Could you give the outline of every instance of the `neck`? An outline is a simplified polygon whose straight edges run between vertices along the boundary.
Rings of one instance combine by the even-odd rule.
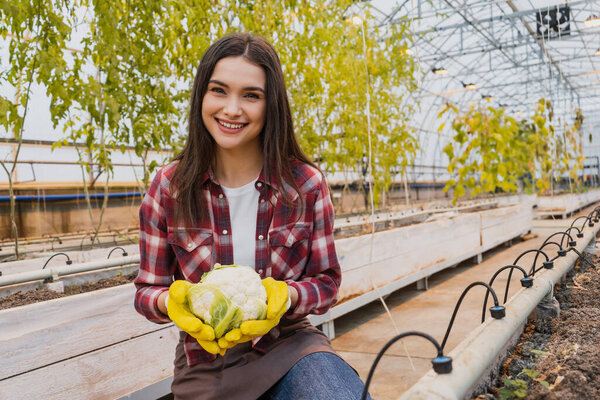
[[[238,152],[220,149],[217,149],[216,164],[214,172],[217,179],[221,185],[232,188],[239,187],[244,185],[254,180],[258,177],[263,166],[263,161],[262,152],[258,148],[257,151],[242,151]]]

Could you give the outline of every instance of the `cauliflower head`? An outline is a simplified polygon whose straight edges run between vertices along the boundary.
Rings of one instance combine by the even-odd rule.
[[[206,323],[213,327],[217,339],[234,328],[238,328],[243,321],[250,320],[260,320],[266,318],[267,304],[267,298],[266,291],[261,282],[260,277],[252,267],[232,265],[222,266],[216,263],[214,269],[203,275],[200,282],[194,285],[188,290],[187,297],[189,307],[192,312]]]

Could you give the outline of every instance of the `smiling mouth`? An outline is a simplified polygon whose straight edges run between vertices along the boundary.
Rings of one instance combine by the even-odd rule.
[[[231,129],[239,129],[248,124],[246,123],[237,123],[237,124],[225,122],[220,120],[217,118],[215,118],[218,123],[222,126]]]

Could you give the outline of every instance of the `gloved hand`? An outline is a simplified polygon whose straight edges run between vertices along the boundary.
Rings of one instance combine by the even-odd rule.
[[[288,285],[282,281],[278,281],[270,277],[261,280],[267,294],[267,315],[265,320],[250,320],[242,322],[240,329],[243,339],[256,337],[264,335],[270,331],[274,327],[279,324],[281,316],[286,312],[289,307],[289,292]]]
[[[187,292],[192,285],[192,283],[182,280],[176,280],[171,285],[169,289],[169,295],[167,303],[167,309],[169,318],[182,330],[186,332],[196,339],[200,345],[208,352],[212,354],[219,354],[223,353],[215,339],[214,329],[209,325],[204,323],[192,313],[187,303]]]
[[[247,336],[243,334],[240,328],[235,328],[230,331],[220,338],[218,340],[218,345],[223,352],[230,348],[231,348],[240,343],[243,343],[251,340],[254,338],[251,336]]]

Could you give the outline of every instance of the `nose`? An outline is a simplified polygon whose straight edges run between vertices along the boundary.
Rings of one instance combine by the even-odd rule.
[[[226,116],[233,117],[240,116],[242,112],[241,109],[241,104],[239,98],[236,96],[228,96],[224,106],[223,111]]]

